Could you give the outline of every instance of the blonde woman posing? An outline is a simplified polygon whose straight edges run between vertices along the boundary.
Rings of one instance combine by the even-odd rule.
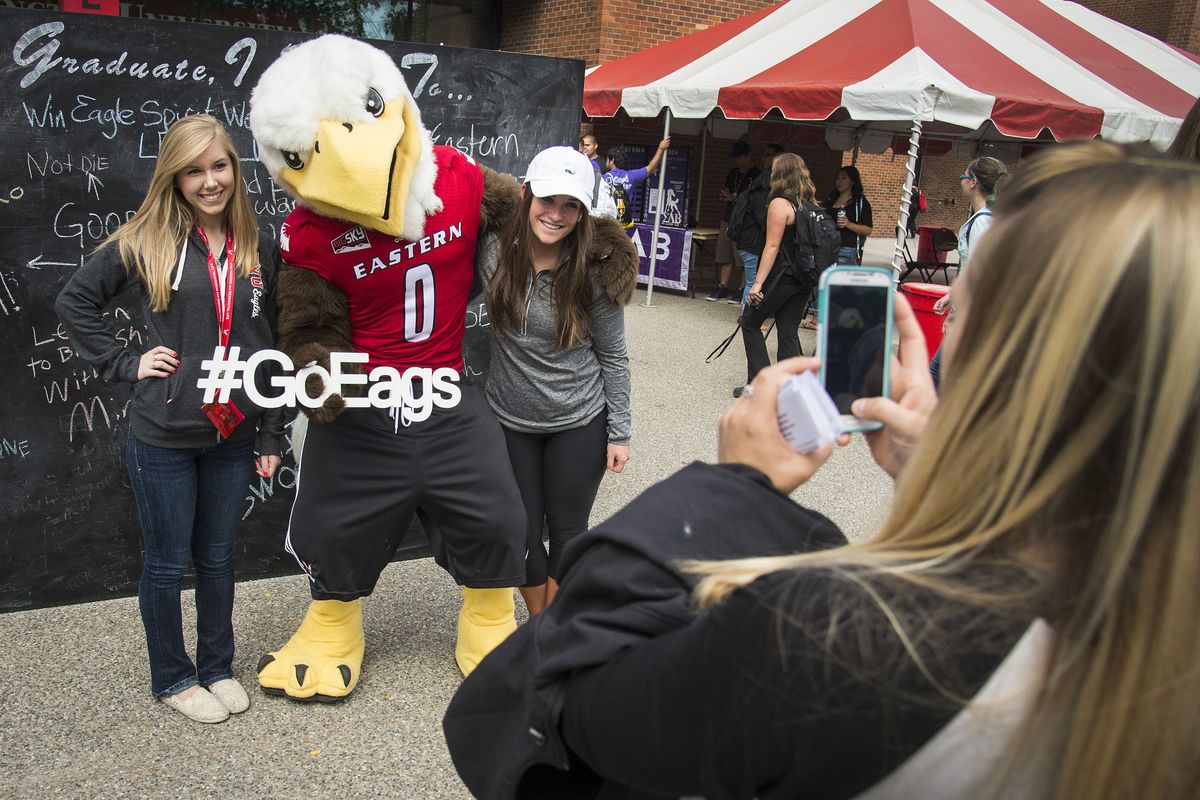
[[[604,472],[621,473],[630,457],[631,418],[629,369],[625,338],[623,305],[633,297],[638,257],[631,241],[616,221],[592,216],[601,182],[584,155],[568,147],[552,147],[537,154],[527,169],[519,208],[479,266],[486,285],[493,336],[486,397],[504,430],[508,451],[528,517],[526,580],[520,591],[531,614],[539,613],[555,596],[563,547],[587,528],[590,512]],[[549,530],[549,553],[542,542],[543,529]]]
[[[897,480],[894,506],[879,535],[847,545],[829,521],[795,505],[787,495],[816,472],[831,451],[796,455],[777,431],[776,393],[789,374],[818,367],[814,359],[796,359],[764,370],[721,422],[718,466],[693,464],[643,495],[570,549],[556,605],[505,643],[458,691],[444,724],[459,773],[479,797],[867,798],[1057,798],[1185,800],[1200,786],[1200,548],[1200,276],[1193,259],[1200,246],[1200,168],[1108,144],[1093,143],[1050,151],[1027,165],[995,207],[996,223],[958,284],[957,320],[945,343],[946,381],[939,401],[926,370],[924,344],[911,309],[896,299],[902,361],[894,365],[893,397],[858,400],[853,412],[886,423],[869,441],[875,458]],[[489,756],[485,749],[500,731],[528,744]]]
[[[55,302],[77,353],[100,370],[103,379],[133,384],[126,455],[144,544],[144,564],[139,584],[139,604],[147,638],[153,696],[196,722],[218,722],[249,707],[248,697],[231,672],[235,645],[232,628],[234,536],[253,465],[262,476],[272,476],[280,461],[283,411],[257,408],[241,389],[233,391],[228,403],[205,404],[197,382],[216,345],[239,346],[244,354],[274,347],[274,287],[279,250],[260,236],[241,177],[238,155],[223,125],[210,115],[195,115],[176,121],[163,139],[148,192],[136,214],[105,242],[72,277]],[[114,298],[132,286],[141,294],[147,325],[147,349],[143,353],[121,344],[108,332],[101,314]],[[190,659],[184,643],[180,601],[181,581],[190,556],[194,565],[197,618],[196,662]],[[260,389],[266,389],[266,375],[259,375]]]

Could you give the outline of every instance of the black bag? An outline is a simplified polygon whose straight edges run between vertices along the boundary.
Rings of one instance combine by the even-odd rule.
[[[738,195],[732,208],[727,228],[727,235],[740,249],[757,254],[761,253],[765,243],[766,218],[769,190],[769,173],[763,173],[746,189]]]
[[[793,230],[793,246],[789,252],[788,248],[781,248],[784,265],[794,277],[803,282],[815,284],[824,270],[836,262],[841,243],[840,232],[832,218],[819,207],[805,202],[801,207],[796,209]]]

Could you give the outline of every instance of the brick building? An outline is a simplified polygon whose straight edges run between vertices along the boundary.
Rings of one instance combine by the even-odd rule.
[[[500,49],[583,59],[591,67],[773,4],[762,0],[659,2],[642,0],[500,0]],[[1200,0],[1083,0],[1082,5],[1183,49],[1200,54]],[[942,155],[926,154],[919,166],[920,183],[929,201],[928,211],[919,222],[957,227],[965,217],[957,176],[975,152],[950,149]],[[829,191],[838,165],[851,162],[852,154],[832,150],[807,127],[768,122],[747,126],[756,158],[767,141],[783,141],[809,163],[820,196]],[[887,235],[897,221],[899,193],[904,179],[906,143],[897,154],[890,148],[880,154],[860,154],[856,162],[863,175],[867,196],[874,202],[876,235]],[[703,225],[716,225],[723,207],[715,195],[731,163],[728,156],[731,140],[709,138],[704,175],[692,175],[693,192],[702,191],[697,220]],[[616,118],[585,121],[585,130],[594,131],[603,146],[620,144],[653,144],[661,135],[662,121],[632,120],[620,113]],[[698,164],[699,128],[693,121],[677,120],[672,123],[674,145],[694,147],[693,163]],[[1007,162],[1013,162],[1030,149],[1010,145],[993,153]],[[737,138],[747,127],[742,123],[729,124],[729,139]]]

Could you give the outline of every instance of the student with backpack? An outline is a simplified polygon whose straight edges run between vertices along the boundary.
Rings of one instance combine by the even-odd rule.
[[[765,241],[754,282],[746,297],[748,305],[740,320],[747,360],[747,384],[770,362],[760,324],[771,315],[776,318],[778,343],[777,356],[778,360],[801,355],[798,330],[810,294],[822,270],[835,261],[840,238],[834,223],[814,204],[815,188],[805,162],[796,154],[784,153],[775,158],[771,168],[770,199],[767,207]],[[740,396],[742,386],[734,390],[734,396]]]
[[[744,266],[744,288],[740,301],[742,306],[746,305],[748,295],[757,274],[759,259],[765,244],[767,207],[770,197],[770,169],[775,158],[782,153],[782,146],[773,143],[765,146],[764,171],[759,174],[747,190],[736,198],[726,232],[736,245]]]

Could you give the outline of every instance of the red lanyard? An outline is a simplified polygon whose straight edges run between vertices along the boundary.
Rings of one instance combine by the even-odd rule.
[[[219,346],[227,347],[230,336],[232,318],[236,262],[235,258],[234,243],[231,227],[227,230],[224,291],[222,291],[216,260],[207,237],[202,227],[196,225],[196,230],[208,250],[207,260],[219,329]]]

